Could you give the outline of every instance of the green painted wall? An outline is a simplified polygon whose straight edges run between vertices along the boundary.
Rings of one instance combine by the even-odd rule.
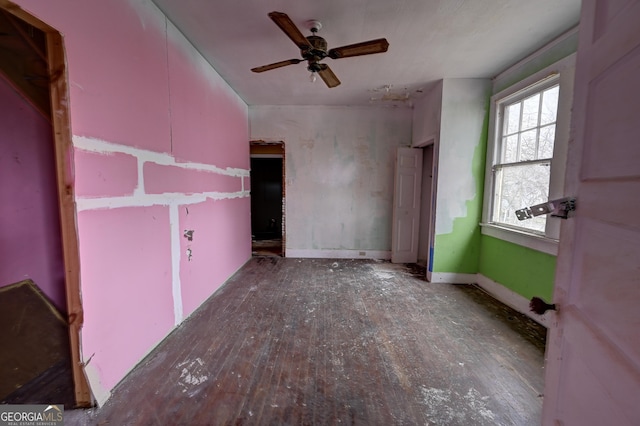
[[[479,272],[486,277],[512,290],[528,299],[534,296],[541,297],[548,301],[552,299],[556,266],[556,257],[495,238],[483,235],[480,241],[480,251]]]

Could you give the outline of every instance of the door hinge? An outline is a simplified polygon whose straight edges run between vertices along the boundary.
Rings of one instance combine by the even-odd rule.
[[[532,206],[523,208],[515,211],[516,216],[520,221],[533,218],[533,217],[542,215],[549,214],[553,217],[558,217],[566,220],[569,216],[569,212],[576,210],[576,201],[575,197],[567,197],[554,200]]]

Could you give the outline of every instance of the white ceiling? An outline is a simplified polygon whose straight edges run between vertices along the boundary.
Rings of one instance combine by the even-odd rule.
[[[396,99],[392,104],[411,105],[397,99],[418,97],[434,82],[443,78],[490,78],[578,24],[581,0],[244,0],[153,0],[205,57],[218,72],[249,105],[367,105],[373,103],[389,103],[382,97]],[[327,57],[323,62],[328,64],[343,84],[329,90],[320,79],[311,84],[305,62],[257,74],[250,71],[254,67],[300,57],[299,49],[266,15],[272,11],[286,12],[304,35],[310,35],[305,22],[314,18],[322,22],[323,28],[318,34],[326,39],[329,48],[385,37],[390,45],[387,53],[333,60]]]

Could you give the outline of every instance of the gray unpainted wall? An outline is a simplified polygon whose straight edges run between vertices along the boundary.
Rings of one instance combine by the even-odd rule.
[[[284,141],[286,157],[286,255],[290,257],[363,257],[390,258],[394,164],[397,146],[410,146],[412,134],[412,110],[407,108],[307,106],[255,106],[249,108],[251,140]]]

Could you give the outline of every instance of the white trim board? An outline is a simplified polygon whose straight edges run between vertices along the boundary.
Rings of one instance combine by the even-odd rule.
[[[534,235],[523,231],[507,228],[492,224],[480,223],[482,234],[514,244],[550,255],[557,256],[558,248],[558,241],[547,237]]]
[[[490,295],[499,301],[519,312],[527,316],[542,325],[548,328],[556,321],[556,313],[553,311],[549,311],[542,316],[530,311],[529,304],[529,300],[517,293],[483,275],[478,273],[477,275],[476,273],[478,286],[484,290]]]
[[[285,257],[292,258],[317,258],[334,259],[332,258],[341,259],[374,259],[391,260],[391,251],[361,250],[335,250],[327,249],[323,250],[307,249],[286,249],[285,253]]]
[[[472,284],[477,283],[477,275],[475,274],[454,273],[448,272],[432,272],[430,282],[435,283],[463,284]]]

